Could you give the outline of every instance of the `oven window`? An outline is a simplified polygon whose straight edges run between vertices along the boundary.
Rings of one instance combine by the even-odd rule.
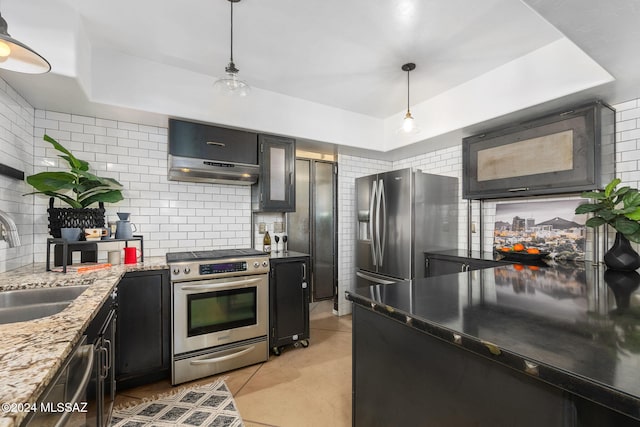
[[[237,328],[257,324],[257,287],[192,294],[187,296],[188,312],[188,337]]]

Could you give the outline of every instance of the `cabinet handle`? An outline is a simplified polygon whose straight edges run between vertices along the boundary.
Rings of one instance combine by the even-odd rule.
[[[306,280],[307,276],[306,271],[306,263],[303,262],[301,265],[302,265],[302,276],[303,280]]]
[[[107,363],[108,355],[108,351],[105,347],[101,347],[100,350],[100,365],[99,363],[100,377],[102,380],[106,379],[108,375],[108,368]]]
[[[111,357],[113,353],[112,352],[112,344],[110,340],[105,339],[104,342],[107,348],[106,349],[106,363],[107,373],[111,368]]]
[[[206,144],[209,145],[217,146],[222,147],[226,147],[226,144],[224,143],[212,141],[207,141]]]
[[[529,190],[529,187],[520,187],[522,188],[518,188],[508,189],[509,192],[516,192],[525,191]]]

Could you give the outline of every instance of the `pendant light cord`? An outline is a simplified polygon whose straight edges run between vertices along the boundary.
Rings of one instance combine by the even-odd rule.
[[[409,99],[410,93],[409,84],[410,86],[409,79],[410,70],[407,71],[407,72],[407,111],[410,111],[410,101]]]
[[[230,33],[230,39],[231,43],[230,50],[230,62],[234,63],[233,62],[233,5],[234,1],[230,1],[231,6],[231,10],[230,14],[231,18]]]

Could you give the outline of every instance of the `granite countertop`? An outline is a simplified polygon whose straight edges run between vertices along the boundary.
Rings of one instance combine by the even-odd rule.
[[[85,273],[65,273],[45,272],[45,263],[32,265],[0,274],[0,291],[19,289],[81,285],[90,286],[64,310],[57,314],[34,320],[0,325],[0,336],[2,340],[0,347],[0,403],[35,403],[43,391],[79,341],[83,332],[124,274],[131,271],[159,270],[168,268],[165,257],[146,257],[144,263],[114,266],[109,268]],[[23,412],[14,413],[3,411],[0,415],[0,427],[17,427],[27,414]]]
[[[633,417],[640,420],[640,275],[634,272],[622,276],[603,271],[588,264],[548,267],[511,265],[383,285],[373,285],[347,292],[347,298],[357,304],[519,371]]]

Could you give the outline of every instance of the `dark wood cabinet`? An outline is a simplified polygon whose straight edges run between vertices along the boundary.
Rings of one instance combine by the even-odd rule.
[[[171,305],[169,274],[168,269],[127,273],[118,285],[118,314],[116,332],[116,352],[115,370],[118,389],[128,388],[170,377],[170,303]]]
[[[252,206],[254,211],[265,212],[295,212],[295,139],[268,135],[259,135],[260,157],[260,177],[257,183],[252,186]]]
[[[491,260],[459,257],[437,254],[427,254],[425,256],[425,277],[430,277],[456,273],[500,266],[501,265],[509,264],[511,263]]]
[[[271,258],[271,264],[269,285],[270,297],[270,331],[269,338],[271,350],[276,354],[280,354],[279,347],[289,344],[308,346],[309,332],[309,284],[308,280],[309,256],[301,256],[276,259]]]

